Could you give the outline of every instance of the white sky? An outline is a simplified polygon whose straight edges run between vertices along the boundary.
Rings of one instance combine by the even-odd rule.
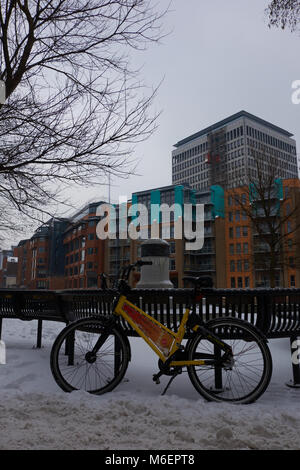
[[[137,146],[133,156],[140,161],[137,168],[138,176],[131,176],[128,180],[112,179],[111,198],[118,201],[119,195],[127,195],[130,199],[132,192],[171,184],[171,153],[176,142],[193,133],[243,109],[275,124],[293,133],[297,142],[297,151],[300,152],[300,106],[292,103],[292,82],[300,79],[300,65],[299,61],[300,41],[299,35],[277,29],[269,29],[264,11],[269,1],[263,0],[172,0],[172,10],[165,19],[165,30],[173,30],[160,45],[153,45],[146,52],[133,54],[134,65],[144,65],[140,76],[150,88],[164,79],[155,102],[155,110],[163,110],[158,122],[158,129],[152,137]],[[70,190],[69,194],[74,205],[79,208],[91,199],[108,197],[108,187],[98,188],[92,187],[85,190]],[[160,0],[159,7],[168,4],[168,0]]]
[[[172,31],[159,46],[155,45],[141,54],[136,54],[134,58],[137,65],[144,64],[142,77],[149,86],[155,85],[164,78],[155,103],[155,108],[163,111],[158,121],[159,127],[152,137],[137,146],[134,156],[140,160],[137,170],[140,176],[133,176],[126,180],[112,180],[111,197],[118,200],[119,194],[131,197],[132,192],[171,184],[171,153],[177,141],[243,109],[288,130],[295,135],[300,150],[300,106],[292,103],[292,82],[300,79],[300,65],[299,61],[300,37],[287,31],[268,28],[264,10],[269,2],[260,0],[173,0],[172,9],[165,21],[166,29]],[[75,197],[80,205],[90,198],[108,194],[107,188],[100,189],[90,188]]]

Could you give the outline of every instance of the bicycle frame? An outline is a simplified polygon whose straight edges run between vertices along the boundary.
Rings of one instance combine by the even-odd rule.
[[[171,360],[176,352],[183,349],[181,345],[186,332],[186,326],[191,309],[187,306],[177,332],[171,330],[129,301],[125,295],[120,295],[114,310],[114,314],[123,317],[131,326],[145,341],[163,362],[170,361],[168,366],[175,367],[180,367],[192,365],[197,366],[212,365],[216,365],[217,360],[210,355],[209,358],[203,359],[189,360],[184,358],[181,360]],[[211,332],[207,330],[201,325],[195,325],[192,330],[196,331],[201,330],[205,335],[209,341],[216,345],[219,349],[223,349],[227,353],[231,353],[231,348],[227,345]]]

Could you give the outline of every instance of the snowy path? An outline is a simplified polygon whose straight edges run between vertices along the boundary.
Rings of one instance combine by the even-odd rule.
[[[195,391],[186,374],[178,377],[173,383],[165,396],[160,396],[168,378],[163,378],[160,385],[152,383],[152,374],[157,371],[157,363],[152,353],[140,339],[130,339],[133,357],[124,381],[112,393],[98,397],[80,392],[66,394],[58,388],[52,377],[49,366],[49,355],[52,342],[62,325],[49,322],[44,322],[43,346],[41,350],[34,349],[37,322],[23,322],[19,320],[5,320],[3,326],[3,337],[7,350],[7,364],[0,366],[0,449],[129,449],[171,450],[232,449],[300,449],[300,390],[289,389],[285,385],[292,375],[288,340],[273,340],[271,344],[274,366],[273,379],[266,393],[255,404],[243,406],[207,403]]]

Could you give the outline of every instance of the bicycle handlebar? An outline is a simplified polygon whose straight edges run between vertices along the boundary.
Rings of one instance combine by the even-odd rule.
[[[122,269],[122,274],[120,278],[127,281],[129,279],[130,271],[136,267],[141,267],[147,265],[151,265],[153,264],[152,261],[144,261],[140,260],[135,263],[131,264],[127,266]]]

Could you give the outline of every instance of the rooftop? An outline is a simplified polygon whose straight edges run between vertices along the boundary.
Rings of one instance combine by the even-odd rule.
[[[219,128],[223,127],[235,120],[236,120],[242,117],[245,117],[261,125],[266,126],[275,131],[287,137],[292,137],[293,134],[273,124],[243,110],[238,112],[212,125],[177,142],[177,143],[173,145],[177,148],[193,140],[216,130]]]

